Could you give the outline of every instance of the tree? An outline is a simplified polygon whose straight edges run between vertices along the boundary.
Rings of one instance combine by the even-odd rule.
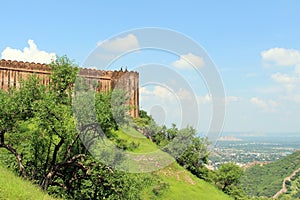
[[[71,98],[73,90],[73,88],[78,72],[78,66],[73,63],[67,56],[61,56],[63,57],[58,57],[50,63],[51,70],[52,72],[50,77],[51,79],[50,86],[51,84],[51,90],[56,96],[56,100],[61,103],[67,104],[71,104]]]
[[[220,166],[216,173],[217,174],[217,178],[216,180],[220,188],[224,191],[230,186],[233,185],[237,185],[243,173],[243,171],[240,167],[233,163],[225,163]]]
[[[20,172],[24,178],[27,178],[27,173],[25,167],[23,163],[23,153],[20,153],[18,149],[14,147],[22,142],[22,135],[20,135],[18,130],[22,122],[31,118],[34,116],[34,103],[41,98],[41,93],[46,87],[39,85],[39,81],[36,76],[32,76],[26,81],[21,81],[22,90],[17,91],[17,90],[13,88],[9,90],[9,92],[0,91],[0,101],[1,105],[0,112],[0,147],[5,149],[15,156],[18,166]]]
[[[246,199],[245,195],[243,191],[238,184],[243,173],[243,172],[242,168],[233,163],[223,163],[216,172],[215,177],[215,184],[224,192],[228,194],[236,199]]]
[[[184,143],[186,144],[183,152],[177,159],[178,163],[183,166],[190,171],[195,175],[203,179],[207,179],[207,174],[208,172],[204,164],[207,164],[209,155],[208,148],[209,143],[207,139],[208,138],[202,138],[198,136],[196,136],[196,130],[190,127],[181,130],[180,133],[184,133],[183,136],[188,136],[188,139],[183,139]]]
[[[95,101],[96,112],[98,123],[99,121],[100,126],[104,133],[108,134],[109,130],[118,128],[117,127],[117,124],[115,120],[112,112],[111,99],[111,92],[107,93],[100,93],[96,94]]]
[[[176,158],[177,162],[198,177],[207,180],[209,179],[208,170],[204,165],[208,163],[208,154],[209,156],[208,147],[209,143],[207,139],[197,136],[195,129],[191,127],[187,127],[180,130],[177,128],[175,124],[172,124],[171,128],[167,128],[166,126],[159,127],[151,116],[148,116],[145,111],[140,111],[140,119],[134,119],[137,125],[137,129],[141,130],[146,137],[150,139],[154,142],[166,152]]]

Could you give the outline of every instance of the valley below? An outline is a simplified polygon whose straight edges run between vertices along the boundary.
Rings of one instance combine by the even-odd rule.
[[[214,147],[210,155],[210,163],[209,167],[215,169],[223,163],[228,162],[234,162],[240,166],[246,168],[254,164],[261,164],[261,165],[276,161],[285,157],[296,151],[296,150],[300,148],[300,134],[294,133],[260,134],[238,133],[224,133],[217,142]]]

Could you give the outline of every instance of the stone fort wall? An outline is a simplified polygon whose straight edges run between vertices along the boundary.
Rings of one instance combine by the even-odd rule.
[[[98,92],[108,92],[116,87],[120,87],[126,91],[130,95],[129,104],[132,108],[130,111],[130,115],[133,117],[138,117],[139,109],[139,73],[125,70],[115,71],[110,71],[80,68],[79,76],[84,77],[89,83],[94,82],[98,83],[99,87],[97,89]],[[26,80],[28,76],[34,75],[35,73],[37,77],[41,78],[42,84],[48,85],[50,81],[49,75],[51,74],[51,69],[48,65],[44,64],[30,62],[14,61],[1,59],[0,64],[0,89],[7,91],[10,87],[20,87],[20,79]]]

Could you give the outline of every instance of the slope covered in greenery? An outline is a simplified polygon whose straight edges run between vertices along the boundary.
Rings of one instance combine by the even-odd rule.
[[[28,181],[23,180],[15,175],[12,172],[5,168],[0,166],[0,199],[17,200],[49,200],[54,199],[45,193],[41,191],[42,190]]]
[[[286,182],[286,189],[287,189],[286,193],[285,193],[280,196],[279,195],[279,199],[285,200],[289,200],[294,199],[292,200],[299,199],[300,199],[300,174],[299,172],[295,174],[296,175],[292,177],[291,180]]]
[[[12,88],[8,91],[0,91],[0,104],[5,106],[0,106],[0,162],[24,178],[38,185],[43,190],[56,197],[66,199],[168,199],[230,199],[223,192],[230,194],[236,191],[237,178],[231,178],[232,172],[231,167],[225,169],[216,180],[217,186],[207,183],[202,179],[209,180],[208,171],[205,166],[208,158],[207,139],[198,137],[194,128],[188,127],[179,130],[174,124],[171,128],[157,126],[150,116],[141,112],[140,118],[134,120],[129,116],[128,97],[123,89],[116,89],[112,92],[94,94],[89,88],[98,85],[81,79],[76,81],[77,69],[67,57],[58,58],[50,64],[52,69],[50,84],[46,86],[40,84],[41,80],[35,76],[30,77],[20,85],[18,89]],[[11,184],[3,184],[3,196],[18,186]],[[4,180],[10,178],[6,173],[2,173]],[[22,196],[11,199],[31,199]],[[21,194],[31,190],[25,188]],[[172,153],[182,152],[177,156]],[[117,167],[125,167],[125,171]],[[127,155],[134,156],[128,159]],[[99,156],[107,160],[101,160]]]
[[[146,174],[153,181],[142,191],[141,199],[192,199],[203,199],[226,200],[231,198],[211,184],[204,181],[198,178],[182,167],[175,162],[174,163],[158,171]],[[0,167],[1,172],[0,175],[0,199],[53,199],[31,183],[15,176],[12,172],[4,168]],[[120,131],[115,132],[120,138],[125,139],[127,143],[134,143],[139,144],[137,148],[128,151],[137,152],[148,152],[158,150],[158,147],[153,143],[139,133],[131,130],[134,135],[140,134],[137,138]]]
[[[298,151],[284,158],[273,163],[261,166],[260,165],[256,165],[247,169],[241,179],[241,185],[246,193],[251,196],[262,196],[271,197],[277,193],[281,189],[282,185],[283,179],[293,173],[293,171],[300,167],[300,152]]]
[[[142,194],[142,199],[203,199],[226,200],[231,198],[218,189],[213,185],[202,180],[198,178],[194,175],[181,166],[175,162],[170,165],[163,168],[158,171],[151,173],[153,177],[156,177],[159,181],[145,189]],[[119,138],[123,139],[129,143],[134,143],[139,145],[137,147],[129,151],[137,153],[142,153],[154,151],[160,151],[156,145],[140,133],[134,130],[135,129],[125,130],[130,131],[130,135],[122,131],[118,131],[114,134],[117,134]]]

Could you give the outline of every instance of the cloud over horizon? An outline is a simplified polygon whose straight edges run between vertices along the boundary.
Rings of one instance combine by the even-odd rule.
[[[180,59],[172,63],[173,66],[178,68],[181,69],[193,69],[195,67],[199,68],[204,67],[205,63],[203,58],[195,55],[191,53],[187,53],[189,54],[181,55],[180,54]]]
[[[295,49],[289,49],[281,48],[275,47],[277,48],[272,48],[268,50],[262,51],[261,54],[262,58],[264,62],[269,62],[276,65],[277,66],[292,66],[300,64],[300,51],[299,51]]]
[[[97,46],[99,47],[100,46],[105,49],[112,52],[125,52],[134,49],[139,49],[140,47],[139,42],[137,38],[134,34],[130,34],[125,37],[121,37],[115,38],[112,40],[102,41],[98,42]]]
[[[280,84],[284,85],[284,86],[287,91],[291,91],[296,87],[297,79],[296,77],[291,76],[287,74],[283,74],[278,72],[276,73],[271,75],[271,79],[276,82]]]
[[[275,112],[277,107],[278,107],[278,103],[276,101],[272,100],[270,100],[266,101],[261,99],[257,97],[252,97],[250,100],[250,104],[251,102],[254,106],[255,105],[267,112]]]
[[[272,74],[271,74],[270,78],[276,83],[280,84],[287,92],[292,92],[296,90],[300,82],[300,51],[293,49],[280,48],[276,47],[277,48],[272,48],[261,52],[262,60],[263,62],[268,64],[269,65],[277,66],[287,68],[285,67],[290,67],[294,68],[294,71],[286,73],[276,72]]]
[[[41,50],[39,50],[37,46],[34,41],[35,40],[29,39],[28,42],[29,47],[24,47],[23,51],[19,49],[15,49],[10,47],[6,47],[1,54],[1,58],[3,59],[10,60],[14,60],[28,62],[44,63],[48,64],[49,63],[54,59],[56,58],[56,54],[54,53],[49,53],[45,51]]]

